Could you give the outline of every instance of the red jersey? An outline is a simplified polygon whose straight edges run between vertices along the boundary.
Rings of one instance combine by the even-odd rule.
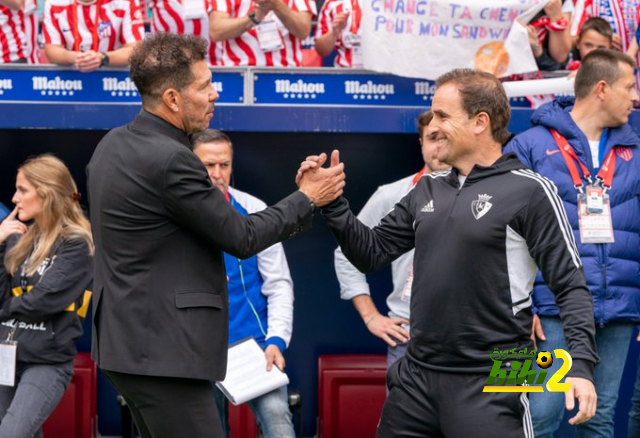
[[[216,43],[211,44],[209,34],[209,15],[213,9],[212,0],[147,0],[147,4],[151,12],[151,33],[164,32],[179,34],[191,34],[205,39],[210,45],[210,55],[211,59],[216,59],[220,56],[216,51]]]
[[[2,63],[8,63],[23,60],[36,63],[36,51],[33,49],[37,47],[37,21],[36,14],[37,6],[35,0],[26,0],[22,9],[18,10],[14,10],[0,4],[0,47],[2,51]]]
[[[65,46],[68,50],[79,51],[87,51],[92,50],[102,52],[112,51],[130,43],[141,41],[144,35],[144,28],[141,10],[133,0],[96,0],[92,5],[84,5],[75,0],[46,0],[45,5],[45,12],[43,28],[45,43]]]
[[[336,15],[343,12],[349,12],[346,25],[336,42],[335,48],[337,53],[334,62],[334,67],[351,67],[362,68],[362,58],[360,48],[360,24],[362,13],[359,0],[327,0],[323,5],[319,16],[316,37],[317,38],[328,33],[333,29],[332,22]]]
[[[302,65],[302,57],[301,40],[292,35],[275,15],[271,13],[282,42],[282,48],[272,51],[263,51],[259,45],[257,32],[255,27],[243,33],[240,37],[218,43],[220,50],[220,58],[211,61],[214,65],[235,66],[254,66],[297,67]],[[212,0],[214,10],[227,13],[232,18],[237,18],[245,16],[254,9],[252,0]],[[315,16],[317,12],[315,0],[283,0],[293,11],[308,12]]]

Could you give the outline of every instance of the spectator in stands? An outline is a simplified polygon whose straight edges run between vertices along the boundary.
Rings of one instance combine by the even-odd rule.
[[[637,17],[640,0],[600,0],[596,1],[584,0],[574,0],[576,7],[575,13],[572,19],[572,36],[578,35],[582,26],[589,17],[599,17],[605,19],[611,26],[613,32],[612,45],[612,49],[625,52],[630,48],[636,32],[638,22]]]
[[[90,72],[106,66],[122,67],[128,64],[131,52],[135,44],[143,39],[144,33],[142,11],[136,0],[46,0],[43,28],[46,55],[50,62],[61,65],[72,65],[82,72]]]
[[[568,70],[575,71],[580,67],[582,59],[590,52],[597,49],[612,49],[613,43],[613,33],[610,24],[604,19],[597,17],[591,17],[585,21],[578,36],[576,46],[571,52],[565,63],[558,63],[549,60],[546,65],[549,66],[554,62],[554,66],[551,70]]]
[[[640,47],[639,43],[640,39],[640,26],[637,26],[636,31],[634,36],[631,40],[628,49],[626,53],[632,57],[632,58],[637,59],[638,53],[640,51]],[[639,7],[637,21],[640,22],[640,9]]]
[[[15,370],[10,370],[15,376],[15,384],[11,386],[0,386],[0,437],[23,438],[42,437],[41,426],[59,402],[71,380],[73,373],[73,360],[76,354],[75,341],[82,333],[81,318],[85,318],[91,294],[88,290],[93,278],[93,243],[89,224],[80,207],[77,188],[66,166],[58,159],[50,155],[43,155],[29,160],[19,168],[16,181],[15,209],[0,225],[0,254],[5,265],[0,271],[0,339],[17,341],[17,361]],[[2,366],[7,368],[13,361],[5,360]]]
[[[212,59],[213,65],[236,66],[252,66],[299,67],[302,63],[301,40],[308,36],[311,30],[311,22],[316,13],[316,4],[314,0],[239,0],[231,2],[224,0],[213,0],[213,11],[210,16],[210,35],[212,43],[220,43],[220,59]]]
[[[323,5],[319,17],[315,42],[315,48],[319,55],[323,57],[329,56],[335,48],[337,52],[334,62],[334,67],[363,68],[362,53],[360,43],[360,24],[362,12],[359,0],[327,0]]]
[[[2,36],[0,39],[0,47],[2,51],[2,58],[1,63],[37,63],[37,31],[38,27],[37,20],[37,7],[36,0],[0,0],[0,33]]]
[[[567,70],[578,70],[581,64],[581,60],[589,53],[597,49],[612,49],[613,39],[613,32],[609,23],[604,19],[597,17],[591,17],[585,21],[579,34],[576,46],[572,51],[564,67]]]
[[[198,37],[203,38],[209,42],[209,16],[212,11],[212,0],[206,0],[182,1],[180,0],[146,0],[148,6],[151,13],[151,33],[164,32],[169,32],[177,34],[191,34]],[[215,60],[210,64],[214,64],[216,59],[220,57],[219,51],[216,51],[218,44],[214,43],[209,46],[209,58]]]
[[[515,137],[504,152],[515,152],[525,165],[554,182],[562,199],[577,242],[593,304],[596,327],[595,337],[598,353],[603,359],[595,369],[595,385],[598,396],[596,416],[589,422],[578,426],[576,437],[613,437],[614,416],[620,383],[634,327],[640,320],[640,213],[638,196],[640,192],[640,140],[627,121],[638,95],[634,88],[634,61],[626,55],[612,50],[595,50],[585,57],[575,79],[575,104],[572,98],[560,98],[539,108],[532,117],[533,128]],[[534,325],[539,350],[566,349],[565,331],[554,296],[539,274],[533,289],[533,299],[537,314]],[[531,413],[536,438],[551,438],[562,421],[565,396],[561,393],[531,393]],[[598,232],[587,221],[599,215]],[[548,374],[557,371],[561,363],[554,363]],[[599,207],[591,202],[603,202]]]
[[[229,302],[229,334],[228,341],[230,345],[248,337],[253,337],[264,350],[269,371],[274,365],[282,370],[285,366],[284,352],[290,342],[293,326],[293,305],[294,297],[293,284],[282,244],[278,243],[247,259],[242,260],[224,252]],[[207,130],[192,137],[193,149],[204,165],[214,186],[220,190],[235,209],[244,216],[266,209],[267,205],[261,200],[249,194],[230,187],[233,157],[233,146],[228,136],[218,130]],[[247,402],[257,419],[264,438],[295,438],[291,413],[289,409],[287,387],[284,386]],[[229,438],[228,405],[226,397],[219,389],[214,388],[217,406],[223,428]]]
[[[527,27],[531,47],[539,69],[546,71],[560,69],[560,64],[565,63],[572,48],[572,43],[569,26],[574,9],[573,0],[550,0],[539,15],[533,19]]]
[[[388,344],[387,359],[387,369],[405,354],[409,337],[408,327],[410,314],[409,307],[413,277],[413,261],[414,249],[401,256],[392,263],[393,292],[386,299],[389,310],[389,317],[380,314],[371,298],[366,276],[358,271],[346,258],[339,247],[335,250],[335,269],[340,285],[342,299],[351,300],[368,330],[374,335],[382,339]],[[450,167],[437,159],[437,148],[442,142],[437,133],[431,133],[426,129],[434,116],[430,110],[418,116],[418,130],[425,167],[417,173],[390,184],[379,187],[360,212],[358,219],[367,226],[373,227],[392,210],[394,206],[419,180],[424,175],[439,171],[446,170]]]

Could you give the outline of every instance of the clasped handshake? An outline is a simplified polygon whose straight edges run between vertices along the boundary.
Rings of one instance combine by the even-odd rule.
[[[315,156],[309,156],[302,162],[295,179],[297,185],[300,191],[306,195],[317,207],[322,207],[332,202],[343,194],[343,190],[346,184],[345,182],[344,163],[339,162],[339,150],[334,150],[331,155],[330,163],[329,167],[323,167],[328,158],[325,153]]]

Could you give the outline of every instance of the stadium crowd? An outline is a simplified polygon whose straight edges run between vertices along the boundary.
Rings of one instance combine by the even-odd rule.
[[[105,66],[126,66],[133,45],[144,39],[145,33],[167,32],[193,35],[206,39],[209,45],[208,61],[211,66],[240,66],[281,67],[321,66],[320,57],[329,57],[335,51],[333,66],[344,68],[363,68],[360,40],[361,5],[359,0],[289,0],[285,1],[265,0],[1,0],[0,5],[0,42],[3,63],[49,63],[74,66],[81,71],[92,71]],[[609,47],[636,56],[638,51],[638,0],[552,0],[526,25],[533,54],[541,71],[576,70],[582,57],[595,48]],[[302,45],[303,41],[314,41],[315,51]]]

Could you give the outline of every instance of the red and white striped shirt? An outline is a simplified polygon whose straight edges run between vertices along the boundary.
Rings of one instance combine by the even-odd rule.
[[[269,52],[263,52],[260,47],[255,26],[237,38],[228,40],[219,43],[221,50],[221,59],[212,59],[213,65],[234,66],[243,66],[247,65],[254,66],[296,67],[301,66],[302,62],[301,40],[291,34],[277,17],[273,14],[284,48]],[[231,18],[239,18],[245,16],[253,9],[253,0],[213,0],[213,8],[217,11],[228,13]],[[310,12],[314,17],[317,13],[315,0],[282,0],[295,12]]]
[[[640,6],[640,0],[574,0],[576,12],[572,18],[571,36],[578,35],[584,22],[590,17],[599,17],[604,19],[611,25],[613,32],[621,38],[622,51],[626,52],[630,43],[634,37],[637,26],[637,11]]]
[[[151,12],[151,29],[152,33],[163,32],[179,34],[191,34],[205,39],[210,45],[210,59],[218,59],[220,55],[215,43],[211,44],[209,34],[209,15],[213,9],[212,0],[147,0],[147,4]]]
[[[336,15],[345,12],[349,12],[346,25],[336,42],[335,48],[337,53],[334,62],[334,67],[361,67],[361,55],[356,54],[354,48],[359,45],[360,39],[360,23],[362,16],[362,12],[359,0],[327,0],[323,5],[320,14],[316,34],[316,38],[320,37],[328,33],[333,29],[332,22]]]
[[[92,50],[102,52],[112,51],[128,44],[143,40],[144,28],[141,10],[133,0],[96,0],[92,5],[84,5],[75,0],[46,0],[44,22],[43,28],[45,43],[65,46],[68,50],[79,51],[87,51]]]
[[[30,62],[36,63],[36,54],[34,48],[37,47],[37,22],[36,11],[37,9],[36,0],[26,0],[22,9],[16,11],[0,4],[0,46],[2,50],[2,63],[6,63],[13,62],[25,59]]]

